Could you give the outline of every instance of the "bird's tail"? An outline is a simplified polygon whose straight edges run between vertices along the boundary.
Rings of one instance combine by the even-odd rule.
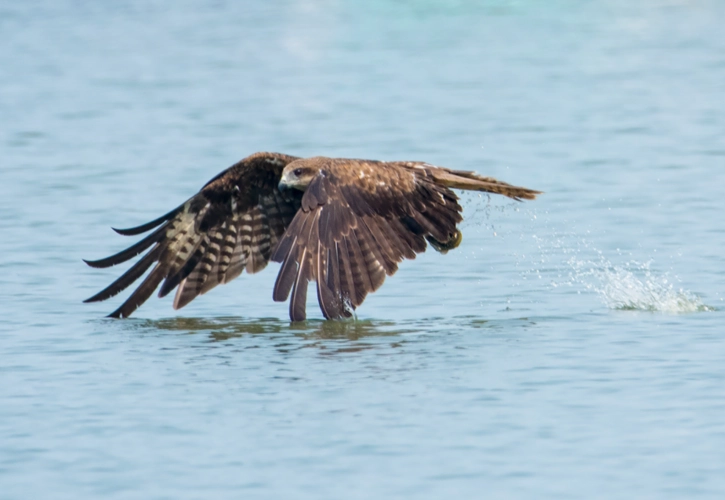
[[[514,186],[491,177],[480,176],[474,172],[453,170],[442,168],[434,168],[429,171],[436,182],[447,187],[466,190],[489,192],[506,196],[519,201],[523,199],[532,200],[539,194],[543,192],[522,187]]]

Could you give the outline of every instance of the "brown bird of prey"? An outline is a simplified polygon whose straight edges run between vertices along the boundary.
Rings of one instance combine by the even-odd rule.
[[[404,258],[412,259],[427,248],[426,241],[443,254],[459,245],[463,236],[456,226],[462,219],[458,198],[451,188],[500,194],[518,200],[535,198],[539,191],[515,186],[471,172],[453,170],[419,162],[387,162],[319,157],[304,159],[282,154],[261,152],[245,158],[213,178],[195,195],[178,207],[157,219],[137,227],[114,230],[123,235],[132,236],[153,230],[149,235],[127,249],[107,258],[85,262],[92,267],[105,268],[124,262],[147,250],[146,254],[118,279],[85,302],[103,301],[119,293],[138,279],[153,265],[153,269],[125,302],[110,317],[128,317],[161,285],[158,296],[162,297],[177,288],[173,306],[177,310],[218,284],[229,282],[244,271],[255,273],[265,268],[270,260],[282,263],[273,291],[274,301],[286,301],[291,294],[289,313],[292,321],[304,320],[308,283],[316,281],[318,303],[326,319],[349,318],[369,292],[377,290],[387,276],[393,275]]]

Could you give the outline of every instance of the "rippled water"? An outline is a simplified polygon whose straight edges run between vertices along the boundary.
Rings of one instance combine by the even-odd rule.
[[[80,3],[67,1],[8,3],[0,7],[0,213],[0,360],[0,498],[440,498],[445,495],[496,498],[721,498],[725,492],[725,345],[723,323],[725,176],[725,42],[721,1],[597,2],[279,2]],[[431,251],[408,263],[365,302],[354,322],[324,322],[310,296],[310,322],[289,325],[286,306],[270,300],[276,267],[216,289],[177,313],[168,300],[152,299],[127,322],[103,318],[121,302],[81,304],[122,271],[87,269],[80,259],[106,256],[130,243],[108,229],[142,223],[170,210],[226,166],[259,149],[295,154],[419,160],[478,172],[547,192],[539,200],[523,204],[465,193],[464,244],[444,257]]]

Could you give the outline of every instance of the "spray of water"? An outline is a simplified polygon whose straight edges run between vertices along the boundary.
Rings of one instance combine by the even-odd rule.
[[[572,282],[596,293],[607,307],[618,310],[632,310],[671,313],[686,313],[714,310],[703,303],[699,296],[682,288],[677,288],[668,274],[658,274],[651,270],[652,261],[645,263],[630,261],[622,265],[615,265],[603,258],[599,262],[595,262],[570,258],[567,263],[571,270],[570,274]]]
[[[694,293],[678,286],[679,279],[668,272],[656,270],[654,259],[643,262],[624,255],[619,249],[612,256],[605,256],[603,252],[591,244],[589,234],[585,237],[574,231],[563,234],[553,232],[543,239],[537,238],[537,246],[541,256],[540,261],[548,264],[545,271],[549,274],[551,287],[572,286],[595,293],[608,308],[616,310],[659,312],[674,314],[710,311],[715,309],[703,303],[702,299]]]
[[[495,219],[500,220],[502,216],[521,211],[527,213],[532,224],[531,230],[521,232],[520,240],[533,239],[536,251],[515,255],[521,267],[521,273],[527,279],[532,276],[549,283],[552,288],[565,286],[578,288],[582,291],[595,293],[609,309],[669,313],[673,314],[712,311],[716,309],[707,305],[694,293],[679,286],[679,279],[670,273],[657,270],[654,260],[638,261],[618,250],[609,258],[591,243],[593,236],[590,231],[578,231],[575,225],[567,224],[567,231],[561,232],[561,226],[555,228],[547,213],[540,213],[535,210],[521,209],[515,204],[493,205],[488,197],[477,200],[468,200],[472,219],[480,221],[483,217],[486,230],[496,236],[496,228],[490,221],[491,211],[497,211]]]

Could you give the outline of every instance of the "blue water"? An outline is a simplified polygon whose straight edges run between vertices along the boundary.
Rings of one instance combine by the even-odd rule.
[[[722,498],[725,494],[725,256],[725,98],[725,3],[710,1],[488,1],[357,2],[321,1],[125,3],[38,0],[0,5],[0,387],[0,498],[523,498]],[[462,246],[444,256],[431,251],[409,262],[362,305],[354,322],[323,322],[311,292],[308,323],[289,325],[286,305],[270,300],[277,266],[220,287],[176,312],[168,299],[153,298],[126,322],[104,319],[121,301],[81,304],[121,273],[123,269],[93,270],[80,261],[113,254],[131,242],[108,229],[138,225],[172,209],[232,162],[261,149],[293,154],[416,160],[477,172],[547,192],[526,204],[465,193]]]

